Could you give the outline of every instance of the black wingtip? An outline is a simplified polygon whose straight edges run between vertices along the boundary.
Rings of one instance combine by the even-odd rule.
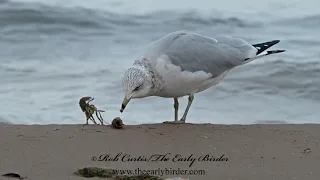
[[[275,40],[271,41],[258,44],[251,45],[253,46],[258,50],[257,53],[257,55],[261,53],[272,46],[280,42],[280,40]]]
[[[275,45],[276,44],[280,42],[280,40],[275,40],[273,41]]]
[[[285,52],[287,50],[274,50],[270,51],[267,51],[267,54],[273,54]]]

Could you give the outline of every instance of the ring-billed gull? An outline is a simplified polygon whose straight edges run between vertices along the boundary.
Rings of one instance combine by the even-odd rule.
[[[189,109],[194,99],[194,94],[205,90],[217,84],[222,81],[230,70],[259,58],[272,54],[284,52],[286,50],[274,50],[261,54],[263,51],[276,44],[281,41],[277,40],[252,45],[242,39],[227,36],[214,38],[203,36],[199,34],[185,31],[175,31],[151,43],[141,57],[136,60],[130,68],[126,71],[122,80],[122,85],[125,96],[120,110],[121,114],[131,99],[138,98],[142,98],[150,96],[155,96],[174,99],[174,120],[170,123],[184,123],[186,119]],[[182,118],[178,121],[178,105],[179,107],[178,97],[189,96],[188,103]]]

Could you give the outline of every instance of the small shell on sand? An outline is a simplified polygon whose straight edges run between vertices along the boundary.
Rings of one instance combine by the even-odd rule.
[[[112,127],[116,128],[117,129],[122,129],[124,125],[123,122],[120,117],[117,117],[113,119],[112,123]]]

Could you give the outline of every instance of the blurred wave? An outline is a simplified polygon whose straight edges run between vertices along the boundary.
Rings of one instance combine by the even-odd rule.
[[[311,27],[320,26],[320,14],[315,14],[313,15],[309,15],[300,17],[290,18],[285,18],[274,21],[274,23],[279,25],[288,26],[305,27],[303,28]]]
[[[204,14],[199,10],[159,10],[137,15],[129,11],[117,12],[106,10],[73,6],[65,7],[38,3],[24,2],[14,2],[7,0],[0,0],[0,66],[1,100],[7,104],[1,108],[0,121],[26,123],[68,123],[81,121],[82,115],[78,108],[78,98],[85,95],[97,97],[97,102],[109,109],[108,114],[117,116],[122,93],[120,76],[126,66],[131,65],[136,50],[170,32],[178,30],[190,30],[210,36],[223,35],[231,35],[244,38],[250,42],[257,43],[280,38],[281,42],[274,48],[287,49],[286,53],[258,60],[233,71],[227,76],[226,80],[213,90],[209,90],[199,95],[199,99],[204,96],[202,102],[195,105],[200,109],[201,104],[216,102],[217,106],[216,119],[220,119],[223,123],[227,122],[226,114],[230,115],[229,122],[234,123],[234,116],[247,123],[247,117],[252,115],[252,111],[268,110],[270,111],[254,119],[264,119],[268,121],[251,121],[261,123],[284,123],[308,121],[300,118],[305,116],[316,120],[318,115],[314,115],[315,103],[320,101],[320,54],[318,50],[320,40],[318,31],[320,24],[320,15],[316,14],[290,18],[281,16],[273,12],[274,7],[264,7],[270,14],[274,14],[274,18],[267,19],[268,13],[253,14],[263,18],[251,18],[252,14],[243,15],[236,6],[234,12],[223,16],[216,9],[212,8],[212,13]],[[150,108],[150,101],[140,100],[140,108],[131,110],[139,114],[139,118],[133,119],[128,123],[140,121],[142,114],[150,119],[151,115],[145,112],[145,108]],[[205,104],[200,113],[204,121],[210,120],[212,113],[211,104]],[[160,114],[167,114],[167,104],[158,105]],[[239,103],[238,107],[249,106],[238,111],[231,111],[238,108],[228,108]],[[274,107],[264,104],[258,104],[266,100],[273,101]],[[245,113],[250,114],[245,117],[238,117]],[[281,109],[275,106],[282,103]],[[252,95],[248,99],[246,92]],[[286,12],[291,10],[286,6]],[[223,106],[229,107],[224,111]],[[158,117],[162,120],[166,117]],[[152,116],[155,121],[157,117]]]
[[[168,11],[157,11],[143,15],[139,15],[127,13],[118,13],[79,7],[65,7],[41,4],[42,3],[32,3],[12,2],[8,0],[2,0],[0,3],[0,25],[4,27],[12,26],[41,25],[51,25],[56,26],[60,25],[62,29],[69,30],[71,28],[75,28],[91,29],[89,28],[106,29],[113,28],[117,26],[125,27],[128,26],[155,25],[166,23],[166,25],[194,25],[215,26],[226,25],[238,27],[260,27],[264,22],[253,22],[248,19],[240,19],[236,16],[233,16],[225,18],[219,18],[219,14],[209,15],[203,15],[195,11],[180,12]],[[273,22],[279,25],[306,26],[315,26],[320,25],[320,15],[308,15],[308,16],[291,19],[285,18],[279,18]]]
[[[44,5],[39,3],[22,3],[5,1],[0,4],[0,24],[3,28],[4,33],[15,33],[32,29],[37,30],[41,30],[41,28],[47,27],[50,33],[55,33],[79,31],[98,29],[106,31],[111,31],[118,27],[120,28],[133,27],[150,26],[166,24],[166,25],[187,26],[195,26],[199,25],[206,26],[216,26],[225,25],[239,27],[254,27],[260,25],[255,22],[251,22],[235,17],[222,18],[210,17],[205,17],[196,12],[176,13],[172,11],[167,11],[155,12],[143,15],[139,15],[118,13],[104,11],[91,9],[79,8],[75,7],[71,8]]]

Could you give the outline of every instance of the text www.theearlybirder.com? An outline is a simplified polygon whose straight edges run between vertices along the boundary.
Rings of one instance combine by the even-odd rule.
[[[187,176],[193,175],[191,176],[198,175],[204,175],[206,174],[205,170],[191,169],[184,169],[176,168],[178,169],[169,168],[147,169],[143,169],[137,168],[133,170],[122,170],[112,169],[113,174],[120,175],[135,175],[146,174],[154,176],[159,176],[178,175],[189,175]]]

